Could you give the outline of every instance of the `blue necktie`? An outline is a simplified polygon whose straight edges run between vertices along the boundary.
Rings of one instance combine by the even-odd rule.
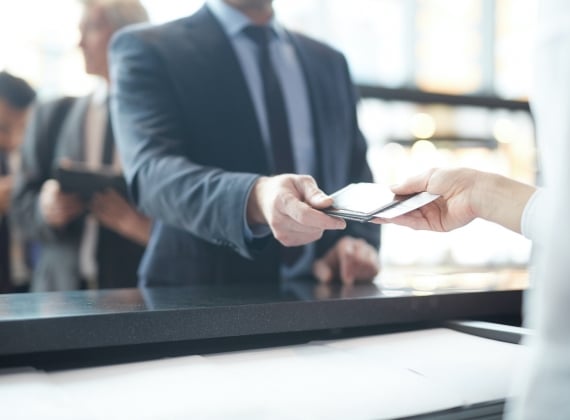
[[[256,43],[259,51],[259,67],[263,85],[263,90],[271,144],[274,174],[295,173],[295,167],[288,118],[282,89],[270,58],[269,43],[273,35],[271,27],[251,25],[243,29],[244,34]],[[285,247],[282,252],[282,262],[291,267],[302,254],[302,247]]]
[[[244,33],[257,44],[259,51],[259,66],[263,84],[263,89],[272,150],[273,164],[273,170],[274,174],[290,173],[295,173],[295,169],[290,134],[289,123],[282,90],[270,58],[269,43],[272,35],[271,28],[264,26],[249,26],[244,29]]]

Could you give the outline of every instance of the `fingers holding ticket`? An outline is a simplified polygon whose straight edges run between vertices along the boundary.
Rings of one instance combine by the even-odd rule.
[[[405,214],[432,202],[440,196],[426,191],[407,195],[395,195],[388,186],[375,183],[357,183],[351,184],[331,195],[334,201],[332,207],[323,210],[328,214],[350,220],[365,222],[371,221],[375,218],[391,219]]]

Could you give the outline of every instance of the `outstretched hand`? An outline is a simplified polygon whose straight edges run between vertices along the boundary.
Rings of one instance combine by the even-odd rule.
[[[341,219],[329,216],[319,210],[332,206],[333,199],[320,190],[312,176],[286,174],[271,177],[261,177],[255,184],[250,195],[247,210],[247,220],[250,225],[259,224],[268,225],[276,239],[284,245],[289,247],[303,245],[320,239],[325,230],[342,229],[346,228],[346,223]]]
[[[520,222],[525,205],[537,188],[499,175],[465,168],[458,169],[432,169],[420,175],[411,178],[391,189],[394,193],[403,195],[426,191],[440,196],[437,200],[404,215],[388,220],[377,218],[373,220],[374,224],[393,223],[420,230],[427,230],[443,232],[450,231],[463,226],[478,217],[491,221],[516,232],[520,232]]]
[[[465,225],[472,221],[477,215],[475,207],[477,199],[474,192],[480,173],[469,169],[454,169],[450,170],[432,169],[424,173],[410,178],[403,183],[392,187],[393,193],[401,195],[406,195],[424,191],[435,194],[439,194],[440,198],[416,210],[389,220],[389,221],[379,218],[374,219],[373,223],[385,223],[389,222],[420,230],[443,231],[449,231]]]

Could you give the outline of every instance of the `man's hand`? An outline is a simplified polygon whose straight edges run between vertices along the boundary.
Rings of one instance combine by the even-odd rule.
[[[49,179],[43,185],[39,197],[39,203],[40,211],[44,219],[50,226],[58,228],[66,225],[81,214],[86,209],[80,198],[73,194],[67,194],[62,192],[59,182],[53,179]]]
[[[114,190],[108,190],[104,192],[95,194],[91,202],[90,207],[91,212],[96,219],[103,225],[110,229],[145,246],[150,236],[151,224],[150,220],[139,212],[124,198]]]
[[[0,177],[0,216],[5,215],[8,211],[10,206],[11,200],[12,185],[13,185],[12,177],[8,175],[9,176],[4,176]]]
[[[372,281],[374,277],[378,274],[380,268],[378,251],[364,240],[351,237],[344,237],[338,241],[332,249],[322,258],[316,261],[313,265],[313,273],[322,283],[328,283],[336,279],[340,279],[344,285],[351,285],[356,282],[367,281]]]
[[[310,176],[285,174],[272,177],[261,177],[254,186],[250,195],[247,210],[247,220],[250,225],[264,224],[269,226],[275,238],[285,246],[300,246],[320,239],[325,230],[343,229],[347,226],[343,220],[329,216],[318,210],[326,208],[332,205],[333,199],[322,192],[318,187],[314,179]]]

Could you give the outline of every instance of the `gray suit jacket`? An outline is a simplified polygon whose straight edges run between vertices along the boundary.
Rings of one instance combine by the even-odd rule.
[[[131,192],[142,211],[157,220],[139,273],[145,285],[175,285],[206,282],[270,281],[278,278],[280,245],[273,238],[247,243],[243,229],[245,204],[251,187],[259,176],[270,172],[258,123],[241,67],[228,39],[206,5],[193,16],[156,27],[143,26],[124,30],[115,37],[111,49],[113,90],[112,111],[118,143]],[[329,193],[351,182],[370,181],[371,175],[366,159],[366,145],[357,125],[354,91],[344,57],[327,46],[297,34],[289,33],[304,71],[310,95],[315,132],[318,169],[317,182]],[[379,246],[379,228],[352,222],[345,232],[327,232],[317,244],[317,256],[323,255],[343,234],[363,238],[375,246]]]
[[[69,290],[80,288],[79,253],[80,243],[84,227],[84,217],[79,218],[63,228],[57,229],[46,224],[40,212],[38,201],[40,191],[44,182],[53,177],[53,169],[59,160],[64,157],[74,160],[83,160],[84,153],[83,149],[84,125],[90,100],[90,96],[79,98],[64,98],[36,106],[28,125],[22,151],[22,173],[17,177],[13,201],[13,215],[28,237],[39,241],[41,245],[41,254],[35,270],[32,285],[32,291]],[[101,288],[122,287],[134,287],[137,282],[136,271],[144,250],[141,246],[107,229],[100,226],[96,254],[99,271],[99,284]],[[107,131],[108,141],[113,141],[111,127]]]

